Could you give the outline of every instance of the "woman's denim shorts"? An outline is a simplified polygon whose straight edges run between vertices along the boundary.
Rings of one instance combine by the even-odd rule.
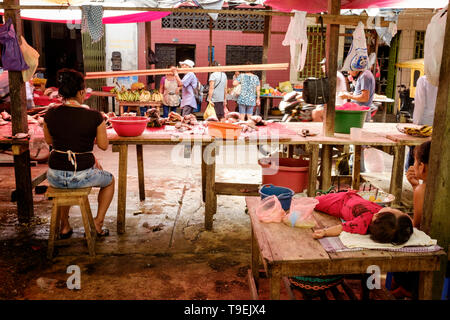
[[[113,178],[112,174],[106,171],[92,167],[85,170],[75,172],[75,176],[73,171],[69,171],[57,170],[49,168],[47,172],[47,179],[49,183],[52,187],[59,188],[63,188],[74,189],[90,187],[104,187],[108,186],[111,182]]]
[[[254,106],[250,106],[241,104],[238,105],[239,109],[239,113],[242,114],[253,114],[253,112]]]

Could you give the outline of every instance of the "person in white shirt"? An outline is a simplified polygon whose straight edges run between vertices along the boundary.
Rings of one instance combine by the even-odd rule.
[[[227,104],[226,96],[227,86],[227,75],[223,72],[213,72],[209,78],[209,90],[208,94],[207,101],[213,103],[217,118],[220,120],[224,119],[225,115],[224,110]],[[220,64],[216,61],[214,61],[213,66],[220,66]]]
[[[8,71],[6,70],[1,69],[0,74],[0,103],[5,107],[1,107],[1,108],[9,111],[10,112],[9,108],[10,108],[9,85],[9,80]],[[26,91],[27,109],[30,109],[34,107],[34,101],[33,92],[34,88],[28,80],[27,82],[25,82]]]
[[[434,86],[427,80],[427,76],[423,75],[417,80],[414,101],[413,123],[417,125],[427,125],[431,126],[433,125],[435,109],[438,87]],[[409,152],[405,166],[405,170],[408,170],[410,166],[414,165],[414,147],[409,147]]]

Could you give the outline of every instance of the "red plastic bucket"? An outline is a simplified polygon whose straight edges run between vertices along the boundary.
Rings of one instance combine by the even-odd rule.
[[[307,189],[308,183],[308,178],[309,162],[308,160],[288,158],[265,158],[258,161],[262,168],[262,184],[271,184],[288,188],[297,193],[302,192]]]

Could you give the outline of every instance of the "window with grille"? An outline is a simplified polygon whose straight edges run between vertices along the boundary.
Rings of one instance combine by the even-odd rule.
[[[230,45],[226,45],[226,65],[244,65],[248,61],[252,62],[252,64],[262,64],[263,46],[248,46]],[[254,73],[261,79],[262,75],[262,71],[255,71]],[[228,78],[232,78],[234,72],[227,72]]]
[[[415,59],[419,59],[424,57],[424,43],[425,31],[416,31],[415,34],[415,40],[414,53],[414,57]]]
[[[322,74],[320,62],[325,56],[325,52],[324,41],[322,38],[321,30],[320,26],[307,26],[308,38],[308,46],[306,59],[304,69],[298,73],[298,80],[303,80],[309,77],[314,77],[319,78]],[[324,34],[326,32],[324,29]]]
[[[253,31],[264,32],[264,16],[260,15],[242,14],[221,14],[219,13],[217,21],[213,21],[213,29],[216,30],[249,31]],[[181,29],[209,29],[210,19],[209,15],[202,13],[180,12],[173,12],[173,13],[161,19],[162,28]]]

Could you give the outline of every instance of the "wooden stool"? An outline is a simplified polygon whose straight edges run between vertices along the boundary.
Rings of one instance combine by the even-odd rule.
[[[92,187],[76,189],[62,189],[49,187],[46,193],[46,196],[53,199],[53,204],[50,227],[50,231],[48,243],[48,248],[47,255],[49,259],[52,259],[55,242],[56,242],[60,232],[61,207],[66,206],[73,206],[75,205],[80,207],[89,253],[91,256],[95,256],[95,249],[96,231],[92,214],[89,203],[88,196]]]

